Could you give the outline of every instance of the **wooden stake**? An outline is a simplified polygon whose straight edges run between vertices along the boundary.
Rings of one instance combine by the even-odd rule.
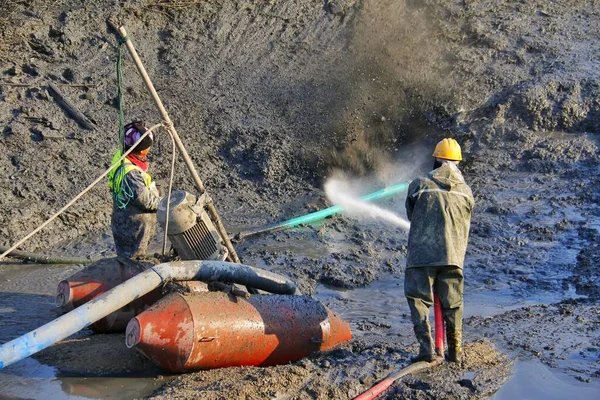
[[[200,195],[205,193],[205,188],[199,176],[196,171],[192,161],[178,135],[173,124],[156,91],[153,84],[142,63],[124,27],[122,25],[118,30],[126,46],[135,63],[137,68],[145,83],[162,117],[164,126],[171,134],[184,160],[186,166],[192,176]],[[213,203],[211,197],[207,196],[209,200],[207,205],[208,211],[215,223],[217,229],[227,249],[232,260],[237,263],[241,262],[231,242]]]

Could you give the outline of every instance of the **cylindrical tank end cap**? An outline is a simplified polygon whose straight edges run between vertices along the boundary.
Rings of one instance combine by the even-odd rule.
[[[68,281],[64,280],[58,283],[57,290],[56,305],[60,307],[66,306],[72,299],[71,288]]]
[[[136,318],[132,318],[129,322],[126,328],[126,344],[127,348],[132,348],[140,342],[141,336],[141,330],[139,322]]]

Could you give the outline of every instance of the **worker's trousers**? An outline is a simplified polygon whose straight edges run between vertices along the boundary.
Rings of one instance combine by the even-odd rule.
[[[156,212],[145,212],[130,203],[125,209],[120,209],[114,206],[111,221],[111,225],[116,252],[119,255],[128,258],[144,258],[147,253],[150,241],[154,238],[156,230],[157,218]]]
[[[439,295],[444,320],[446,325],[447,341],[450,346],[454,345],[460,348],[462,339],[463,299],[464,277],[461,269],[455,266],[429,266],[425,267],[410,267],[405,270],[405,293],[411,313],[411,318],[417,338],[421,344],[424,340],[431,341],[431,331],[429,321],[429,309],[434,303],[432,288]]]

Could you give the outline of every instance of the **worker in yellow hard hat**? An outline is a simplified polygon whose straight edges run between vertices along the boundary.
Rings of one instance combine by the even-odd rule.
[[[411,223],[408,240],[408,250],[405,273],[405,293],[411,312],[411,318],[419,345],[419,354],[412,361],[433,361],[435,357],[434,348],[429,321],[429,309],[434,303],[432,288],[438,294],[446,327],[448,350],[448,359],[455,362],[460,360],[462,352],[463,289],[464,283],[462,270],[466,251],[472,210],[474,206],[474,200],[470,187],[466,184],[458,165],[462,158],[460,145],[454,139],[446,138],[438,143],[433,153],[434,160],[434,169],[425,176],[412,181],[407,192],[406,205],[407,216]]]
[[[116,251],[118,255],[131,258],[142,258],[146,255],[148,244],[154,236],[156,231],[156,214],[160,200],[159,193],[148,171],[149,163],[147,156],[153,142],[152,132],[140,141],[140,137],[148,130],[141,121],[135,121],[124,126],[123,137],[123,148],[125,152],[135,146],[132,152],[124,159],[122,163],[111,170],[108,177],[113,200],[113,211],[111,221],[111,225]],[[121,157],[122,153],[120,149],[113,157],[113,164]]]

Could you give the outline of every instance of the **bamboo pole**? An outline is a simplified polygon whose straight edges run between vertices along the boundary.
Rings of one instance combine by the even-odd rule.
[[[155,89],[153,84],[142,63],[124,27],[122,25],[118,30],[127,47],[128,50],[134,61],[136,66],[146,85],[162,117],[164,126],[172,136],[184,160],[186,166],[192,176],[197,188],[202,195],[206,190],[187,152],[176,131],[174,126]],[[207,209],[213,219],[232,260],[237,263],[241,262],[231,242],[213,203],[211,198],[207,195],[208,199]]]

